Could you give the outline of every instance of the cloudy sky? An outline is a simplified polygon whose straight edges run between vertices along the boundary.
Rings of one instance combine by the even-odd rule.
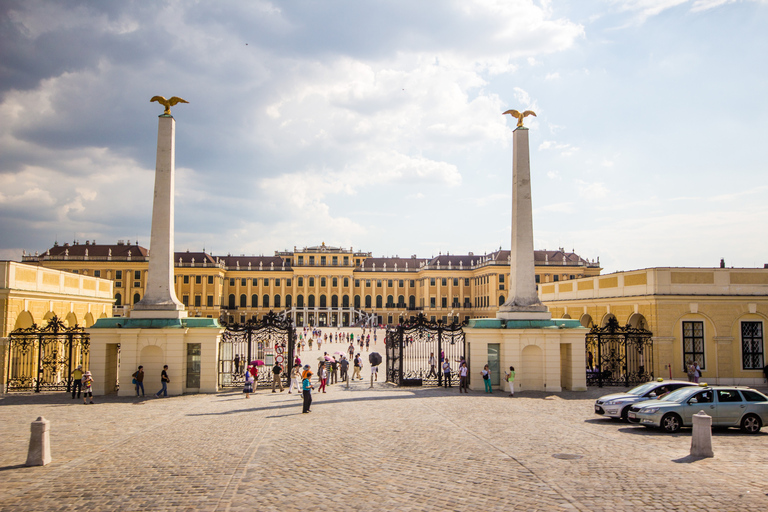
[[[500,114],[510,108],[535,110],[538,118],[529,117],[536,249],[573,249],[587,259],[599,258],[606,272],[658,266],[716,266],[722,256],[728,266],[753,267],[768,263],[768,182],[765,177],[768,158],[768,2],[756,0],[520,0],[116,2],[0,1],[0,258],[19,260],[23,251],[44,251],[55,242],[136,240],[148,247],[159,105],[148,101],[153,95],[180,96],[191,103],[172,108],[176,124],[176,250],[206,250],[215,254],[259,254],[323,243],[372,252],[376,256],[482,253],[510,247],[512,118]]]

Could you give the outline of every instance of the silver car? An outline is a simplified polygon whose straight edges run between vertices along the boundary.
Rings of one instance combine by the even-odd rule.
[[[654,399],[670,392],[686,386],[695,386],[697,385],[686,381],[665,381],[659,378],[658,380],[646,383],[633,388],[626,392],[606,395],[599,398],[595,403],[595,414],[602,415],[615,419],[621,419],[626,421],[630,406],[636,403],[647,400]]]
[[[744,432],[756,434],[768,420],[768,397],[752,388],[729,386],[708,386],[704,384],[697,387],[688,387],[680,389],[658,400],[651,400],[636,404],[631,407],[628,414],[629,421],[648,427],[660,427],[670,433],[676,432],[683,426],[692,426],[692,416],[702,410],[712,418],[712,426],[729,427],[740,427]]]

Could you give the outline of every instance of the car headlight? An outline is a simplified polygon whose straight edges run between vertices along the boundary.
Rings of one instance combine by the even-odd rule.
[[[609,400],[604,403],[604,405],[618,405],[624,402],[622,401],[624,400]]]
[[[646,408],[643,408],[638,411],[639,413],[652,414],[658,412],[660,408],[658,407],[650,407]]]

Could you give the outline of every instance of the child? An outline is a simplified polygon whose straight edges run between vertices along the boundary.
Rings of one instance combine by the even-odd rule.
[[[90,371],[86,371],[81,379],[83,394],[84,405],[87,405],[86,397],[90,397],[90,404],[94,404],[92,397],[93,397],[92,387],[93,381],[92,375]]]

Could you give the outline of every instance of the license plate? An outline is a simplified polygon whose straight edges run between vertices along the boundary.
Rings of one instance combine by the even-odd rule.
[[[628,414],[628,418],[636,419],[637,418],[636,413],[632,412],[629,412]]]

